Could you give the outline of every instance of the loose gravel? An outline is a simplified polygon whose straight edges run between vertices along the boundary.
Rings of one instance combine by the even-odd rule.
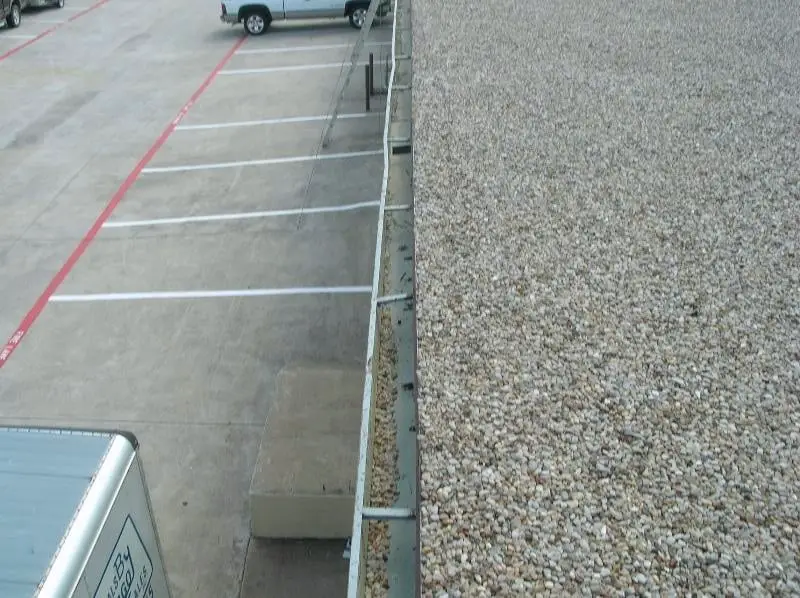
[[[465,1],[414,0],[414,147],[422,485],[421,538],[424,596],[649,595],[800,596],[800,21],[800,3],[788,0],[665,2],[661,0]]]
[[[372,471],[369,500],[370,506],[383,507],[393,507],[397,498],[397,454],[396,425],[394,417],[396,374],[395,366],[396,353],[390,310],[380,310],[379,318],[378,352],[374,409],[372,461]],[[389,582],[387,565],[390,548],[389,524],[385,521],[368,521],[368,548],[367,552],[365,598],[385,598],[388,594]],[[388,258],[384,251],[383,279],[388,279]]]

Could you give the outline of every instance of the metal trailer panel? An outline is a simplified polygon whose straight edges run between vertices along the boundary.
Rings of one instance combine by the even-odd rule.
[[[50,431],[10,428],[0,428],[0,596],[7,598],[31,598],[36,592],[98,467],[111,444],[111,435],[57,433]]]
[[[136,437],[117,432],[32,428],[0,428],[0,595],[4,598],[49,598],[170,597],[144,478],[138,457]]]
[[[144,473],[137,453],[125,463],[120,463],[125,469],[123,480],[111,502],[111,508],[107,511],[91,555],[84,568],[82,584],[87,590],[86,598],[171,598],[159,540],[150,503]]]

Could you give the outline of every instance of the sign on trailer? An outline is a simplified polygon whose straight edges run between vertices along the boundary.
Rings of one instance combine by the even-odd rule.
[[[153,563],[138,531],[129,514],[128,515],[106,566],[103,576],[93,598],[140,598],[153,596],[153,591],[150,583],[153,572]]]

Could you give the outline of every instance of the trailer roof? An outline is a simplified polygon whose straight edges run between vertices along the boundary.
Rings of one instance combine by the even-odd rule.
[[[42,579],[90,483],[113,439],[114,434],[61,430],[0,427],[0,595],[4,598],[31,598]]]

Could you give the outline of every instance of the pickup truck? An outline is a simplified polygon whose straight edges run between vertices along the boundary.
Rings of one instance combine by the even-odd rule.
[[[225,23],[234,24],[243,23],[246,33],[250,35],[261,35],[266,31],[272,21],[279,20],[309,19],[316,18],[348,18],[351,26],[359,30],[364,24],[369,6],[369,0],[222,0],[220,20]],[[378,16],[385,16],[389,11],[390,0],[386,0],[379,5]]]

